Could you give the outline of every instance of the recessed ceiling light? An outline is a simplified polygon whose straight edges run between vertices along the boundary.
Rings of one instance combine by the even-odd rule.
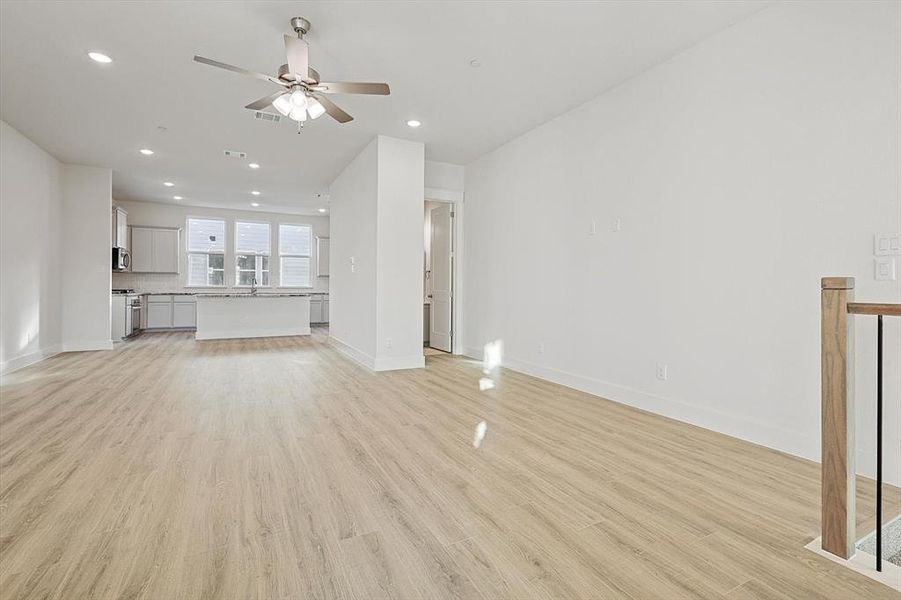
[[[138,151],[145,156],[149,156],[154,154],[154,151],[150,149],[146,148],[143,148]]]
[[[260,195],[260,191],[256,190],[252,190],[251,193],[251,194],[255,196],[259,196]]]
[[[417,120],[409,120],[405,123],[410,127],[415,128],[421,126],[421,122]]]
[[[249,162],[248,167],[252,169],[256,169],[260,168],[260,165],[257,163],[250,163]]]
[[[320,208],[317,210],[321,213],[325,213],[326,211],[326,209],[324,208]]]
[[[183,197],[179,195],[176,195],[172,197],[174,198],[172,199],[177,200],[182,200],[183,198]]]
[[[252,202],[251,205],[253,207],[258,207],[259,205],[259,203],[257,202]]]
[[[90,58],[96,62],[101,63],[107,64],[112,62],[112,60],[109,56],[99,52],[93,51],[88,53],[89,58]]]
[[[163,185],[167,187],[171,187],[175,185],[174,184],[173,182],[166,181],[162,183],[164,184]]]

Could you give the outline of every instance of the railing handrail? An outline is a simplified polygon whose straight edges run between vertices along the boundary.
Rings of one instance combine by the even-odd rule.
[[[873,315],[896,316],[901,316],[901,304],[877,303],[871,303],[851,302],[847,304],[847,312],[850,314]]]

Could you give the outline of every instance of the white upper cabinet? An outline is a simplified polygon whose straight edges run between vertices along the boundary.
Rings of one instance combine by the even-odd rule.
[[[134,226],[131,230],[131,271],[136,272],[159,273],[179,273],[179,251],[180,229],[140,227]]]
[[[153,272],[152,263],[152,229],[131,227],[131,272]]]
[[[330,257],[329,242],[329,238],[323,237],[317,237],[317,277],[329,277],[329,263]]]
[[[114,207],[112,211],[111,229],[112,237],[112,247],[128,248],[127,211],[119,207]]]
[[[179,272],[179,243],[180,233],[178,229],[154,229],[152,235],[152,249],[153,255],[152,262],[154,272],[176,273]]]

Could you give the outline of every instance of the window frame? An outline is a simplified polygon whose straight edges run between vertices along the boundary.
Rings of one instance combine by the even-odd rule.
[[[313,225],[309,223],[285,222],[278,222],[278,229],[277,246],[279,262],[278,272],[279,276],[278,287],[292,289],[314,289],[313,280],[313,255],[314,251],[313,242],[314,236]],[[309,230],[310,244],[310,250],[309,255],[288,253],[282,253],[281,244],[281,226],[305,227]],[[308,285],[284,285],[283,280],[283,258],[307,258],[309,261],[309,274]]]
[[[268,257],[268,269],[264,269],[269,275],[269,282],[267,285],[257,284],[255,288],[272,288],[272,243],[273,231],[272,222],[268,221],[248,219],[239,219],[237,218],[233,220],[234,226],[234,240],[235,238],[233,259],[234,267],[234,288],[248,288],[255,287],[251,284],[240,284],[240,273],[245,272],[250,272],[250,269],[239,269],[238,262],[240,256],[255,256],[255,263],[254,275],[260,274],[264,271],[261,267],[261,257]],[[249,224],[266,225],[268,229],[269,249],[268,253],[251,253],[243,251],[239,251],[238,246],[239,235],[238,230],[239,224]],[[262,281],[262,276],[257,279]]]
[[[224,218],[193,215],[188,215],[185,219],[185,248],[186,272],[185,288],[227,288],[227,272],[228,234],[228,220]],[[223,249],[221,252],[203,251],[192,251],[190,247],[191,231],[191,220],[219,221],[223,223],[223,233],[224,237],[223,244]],[[191,285],[191,255],[202,255],[207,257],[207,284]],[[222,284],[209,284],[210,276],[209,257],[214,255],[222,255]]]

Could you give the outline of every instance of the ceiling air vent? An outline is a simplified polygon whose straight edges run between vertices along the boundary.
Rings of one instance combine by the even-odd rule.
[[[244,159],[248,155],[244,152],[229,150],[224,150],[224,154],[226,157],[239,158]]]
[[[279,123],[281,119],[281,116],[276,114],[265,112],[259,111],[255,111],[254,117],[258,120],[274,123]]]

